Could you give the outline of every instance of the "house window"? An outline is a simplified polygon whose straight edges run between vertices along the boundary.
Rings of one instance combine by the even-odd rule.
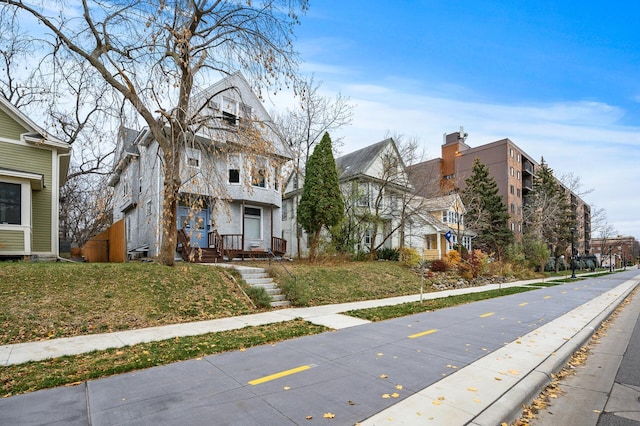
[[[518,227],[518,233],[521,233],[522,229],[522,226],[519,222]]]
[[[296,172],[293,177],[293,188],[294,190],[298,189],[298,176]]]
[[[125,196],[129,193],[129,186],[128,181],[124,181],[122,187],[122,195]]]
[[[515,224],[513,223],[510,224],[511,231],[514,231],[515,229]]]
[[[447,223],[447,217],[448,219],[447,212],[448,211],[443,211],[442,214],[442,221],[443,223]]]
[[[200,150],[191,148],[186,148],[186,162],[188,166],[199,168],[200,167],[201,159],[201,154]]]
[[[254,239],[252,240],[262,239],[262,223],[261,214],[262,210],[260,208],[252,207],[244,207],[244,235],[246,239]]]
[[[151,200],[150,200],[146,202],[146,216],[151,216],[152,212],[152,204]]]
[[[255,168],[253,173],[252,180],[252,185],[256,187],[265,188],[266,186],[266,172],[264,169],[260,168]]]
[[[370,246],[372,241],[372,231],[371,229],[367,229],[365,232],[364,237],[364,243],[366,246]]]
[[[278,167],[276,167],[274,173],[274,188],[276,191],[279,190],[279,186],[280,168]]]
[[[238,102],[230,98],[223,97],[223,105],[222,118],[226,125],[237,126]]]
[[[233,184],[237,184],[240,183],[240,170],[238,169],[233,168],[229,169],[229,183]]]
[[[365,183],[359,183],[358,182],[357,187],[359,194],[359,196],[357,200],[357,205],[361,207],[368,207],[370,202],[369,188],[367,184]]]
[[[239,103],[240,109],[240,114],[241,118],[246,119],[250,119],[252,115],[252,107],[243,103]]]
[[[5,183],[0,182],[0,224],[6,224],[21,225],[21,184]]]
[[[287,220],[288,216],[288,200],[283,200],[282,205],[282,220]]]

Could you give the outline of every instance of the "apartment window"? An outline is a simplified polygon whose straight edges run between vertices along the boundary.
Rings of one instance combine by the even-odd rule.
[[[517,180],[520,180],[521,174],[521,172],[519,171],[517,171]]]
[[[512,194],[513,196],[514,192],[514,185],[510,185],[510,194]]]
[[[187,165],[193,167],[198,168],[200,167],[201,159],[201,154],[200,150],[191,148],[186,148],[186,159]]]
[[[510,207],[511,213],[515,213],[515,206],[512,202],[510,205]]]
[[[510,167],[510,175],[513,176],[514,176],[514,168],[512,167]]]
[[[514,152],[512,148],[510,148],[510,157],[513,158],[514,156]]]
[[[522,231],[522,226],[519,222],[518,227],[518,233],[521,233]]]
[[[517,197],[520,198],[521,196],[521,190],[519,187],[517,190]]]
[[[516,155],[517,163],[520,163],[521,159],[521,157],[519,153]]]
[[[21,194],[22,184],[6,183],[0,182],[0,224],[4,224],[21,225],[21,202],[22,204]]]
[[[244,212],[244,234],[246,239],[261,239],[262,221],[261,215],[262,211],[260,208],[252,207],[245,207]]]
[[[511,231],[515,231],[515,224],[513,223],[510,224]]]
[[[518,216],[521,216],[522,214],[522,207],[520,206],[518,206],[517,211]]]

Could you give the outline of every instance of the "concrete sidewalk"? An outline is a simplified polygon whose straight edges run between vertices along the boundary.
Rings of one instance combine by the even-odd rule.
[[[110,333],[96,334],[0,346],[0,366],[19,364],[31,361],[37,361],[69,355],[73,355],[112,348],[117,348],[135,344],[169,339],[177,337],[192,336],[281,322],[299,318],[334,329],[341,329],[368,323],[368,321],[341,314],[350,310],[386,306],[418,301],[421,295],[411,295],[391,298],[303,308],[292,308],[273,310],[268,312],[211,320],[145,328]],[[541,279],[507,283],[500,285],[495,284],[477,287],[426,293],[422,295],[423,300],[441,298],[455,295],[480,292],[541,282]]]

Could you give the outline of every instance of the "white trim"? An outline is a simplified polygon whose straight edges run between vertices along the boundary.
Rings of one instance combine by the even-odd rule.
[[[262,207],[245,204],[243,208],[254,208],[260,210],[260,224],[259,228],[260,234],[259,238],[249,238],[246,236],[245,229],[246,214],[244,210],[242,213],[243,218],[242,223],[242,231],[245,236],[245,241],[264,241],[264,210]],[[256,216],[251,216],[254,217]]]
[[[59,163],[59,157],[57,151],[52,150],[52,160],[51,158],[52,166],[52,171],[51,169],[52,177],[51,200],[51,236],[50,240],[51,246],[51,252],[58,256],[59,254],[59,190],[60,186]]]
[[[6,178],[2,178],[2,182],[6,183],[21,184],[21,201],[20,224],[4,224],[0,223],[0,230],[17,231],[23,231],[23,243],[24,251],[4,251],[0,250],[0,254],[5,255],[31,255],[32,223],[32,217],[31,213],[32,209],[31,184],[28,179]]]

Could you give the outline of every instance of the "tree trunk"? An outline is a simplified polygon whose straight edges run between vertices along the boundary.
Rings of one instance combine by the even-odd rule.
[[[312,239],[309,251],[309,262],[311,262],[315,259],[316,255],[316,251],[318,244],[320,238],[321,228],[315,232]]]
[[[166,162],[164,172],[163,193],[162,191],[163,205],[161,217],[161,227],[162,231],[160,251],[157,260],[161,264],[173,267],[177,243],[177,210],[179,202],[179,197],[180,181],[179,177],[180,165],[180,155],[175,153],[165,153],[164,157]]]

